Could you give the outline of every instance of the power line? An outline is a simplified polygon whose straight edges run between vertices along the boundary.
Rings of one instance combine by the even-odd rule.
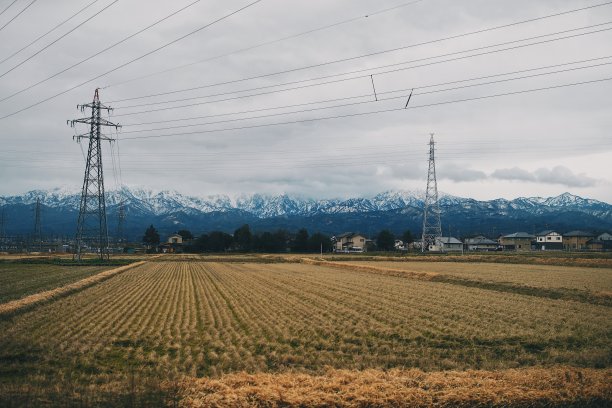
[[[238,118],[202,123],[191,124],[149,129],[126,131],[121,133],[127,134],[190,127],[241,121],[296,114],[301,113],[352,106],[363,104],[368,104],[397,99],[405,99],[404,95],[385,98],[381,98],[374,100],[363,101],[344,104],[285,112],[242,118]],[[467,88],[493,84],[524,79],[545,76],[601,66],[611,65],[612,62],[581,67],[571,68],[550,72],[541,73],[480,83],[423,92],[416,92],[413,96],[435,93],[444,92]],[[379,92],[378,95],[397,93],[412,90],[429,88],[443,85],[443,83],[390,91],[383,92]],[[464,80],[450,82],[452,83],[460,83],[473,80],[475,79],[466,79]],[[489,78],[499,76],[508,75],[510,74],[502,74],[486,76]]]
[[[332,99],[322,100],[311,102],[287,105],[249,110],[217,114],[190,117],[184,118],[124,124],[124,127],[140,126],[144,125],[166,123],[192,120],[226,116],[282,109],[318,104],[361,98],[371,96],[371,93]],[[598,61],[612,58],[612,55],[608,56],[594,58],[583,60],[526,69],[515,71],[470,78],[420,86],[411,88],[412,89],[420,89],[439,86],[466,82],[496,77],[547,69],[588,62]],[[597,64],[588,67],[600,66],[602,64]],[[398,91],[387,91],[382,94]],[[114,116],[128,116],[128,114]],[[397,90],[400,91],[406,91],[407,89]],[[587,68],[587,67],[576,68],[578,69]]]
[[[373,68],[369,68],[321,77],[292,82],[295,83],[300,83],[363,72],[367,72],[373,69],[377,69],[428,60],[480,50],[529,40],[539,38],[580,30],[594,26],[608,25],[612,22],[607,22],[579,28],[578,28],[517,40],[506,42],[460,51],[408,61]],[[522,48],[530,46],[548,43],[602,32],[612,30],[612,27],[588,32],[575,34],[551,39],[494,50],[433,62],[374,73],[374,75],[380,75],[392,73],[459,60]],[[370,74],[360,76],[329,81],[317,84],[304,85],[298,87],[259,93],[255,94],[239,96],[212,101],[177,106],[173,107],[147,110],[127,114],[115,115],[122,116],[144,113],[156,112],[161,110],[176,109],[226,101],[264,95],[279,92],[283,92],[290,90],[300,89],[327,84],[335,83],[369,77]],[[144,104],[142,105],[134,105],[129,107],[146,106],[150,104]],[[222,94],[212,95],[213,96],[228,94],[232,94],[231,92]],[[124,109],[128,107],[120,107],[116,109]],[[158,103],[170,103],[170,101]],[[178,93],[176,91],[168,93]]]
[[[165,95],[229,84],[264,78],[314,68],[360,59],[382,54],[431,44],[496,30],[510,27],[536,21],[560,16],[581,11],[588,9],[612,4],[612,1],[600,4],[534,18],[474,31],[441,38],[394,48],[360,55],[296,68],[234,80],[215,83],[194,87],[154,94],[145,95],[126,99],[112,101],[112,103],[121,102],[128,100],[139,99]],[[552,35],[568,32],[573,30],[566,30],[547,35]],[[597,24],[583,27],[581,29],[597,26]],[[510,43],[529,40],[527,39],[508,42]],[[537,36],[535,37],[530,37],[530,39],[540,38],[544,36]],[[501,42],[499,45],[506,44]]]
[[[137,57],[126,62],[93,78],[46,98],[42,100],[1,117],[0,119],[5,119],[30,109],[41,104],[49,101],[80,87],[127,66],[159,51],[163,49],[203,30],[238,13],[262,1],[263,0],[256,0],[240,8],[190,32],[180,37]]]
[[[129,140],[159,138],[177,136],[194,135],[219,132],[240,130],[292,124],[312,122],[352,117],[356,117],[384,113],[396,112],[409,109],[415,109],[445,105],[464,102],[480,100],[543,91],[562,88],[566,87],[583,85],[602,82],[612,80],[612,77],[572,83],[510,92],[448,101],[438,102],[420,105],[415,105],[407,107],[395,108],[366,112],[339,115],[282,122],[227,128],[206,130],[160,135],[138,136],[124,138],[123,140]]]
[[[115,0],[109,4],[99,11],[61,36],[56,39],[39,50],[30,56],[0,75],[0,79],[6,75],[41,53],[70,34],[94,18],[119,1],[120,0]],[[3,100],[9,99],[9,97],[2,99]]]
[[[265,42],[212,57],[190,63],[177,66],[138,77],[113,84],[107,85],[104,88],[114,87],[174,71],[225,57],[239,53],[245,52],[250,50],[292,39],[316,32],[328,29],[367,18],[421,2],[425,0],[418,0],[408,2],[387,8],[337,22],[317,28],[312,29],[277,39]]]
[[[17,0],[13,0],[5,9],[0,12],[0,17],[3,14],[12,6],[17,2]]]
[[[73,68],[78,66],[125,42],[136,36],[165,21],[201,1],[202,0],[196,0],[189,4],[142,29],[130,35],[94,54],[62,70],[42,80],[8,96],[1,99],[0,100],[2,102],[29,90],[58,76]],[[0,78],[4,75],[3,73]]]
[[[377,69],[422,61],[484,49],[506,44],[526,41],[530,39],[543,37],[571,31],[581,30],[590,26],[580,28],[567,30],[559,32],[507,42],[450,53],[387,65],[359,70],[296,81],[286,83],[230,92],[221,93],[172,101],[166,101],[121,107],[116,109],[124,109],[141,106],[169,103],[186,100],[198,99],[244,92],[306,82],[363,72],[371,71],[373,69]],[[454,58],[380,72],[377,72],[372,75],[381,75],[450,62],[459,60],[517,49],[586,35],[598,33],[611,30],[612,28],[607,28],[599,30],[556,38],[495,50]],[[335,80],[272,91],[232,97],[223,99],[164,108],[147,110],[123,114],[115,115],[116,116],[124,116],[168,110],[221,102],[252,97],[330,84],[366,78],[372,74],[367,74],[360,76]],[[611,22],[593,25],[598,26],[611,24]],[[138,99],[140,98],[129,98],[124,100]]]
[[[0,26],[0,31],[1,31],[16,19],[23,13],[38,0],[32,0],[30,3],[11,19],[1,27]],[[9,5],[9,7],[10,7],[14,2]]]
[[[94,4],[100,0],[95,0],[90,3],[82,8],[67,19],[61,22],[48,31],[41,35],[31,42],[7,57],[0,61],[0,65],[26,49],[34,44],[72,19]]]

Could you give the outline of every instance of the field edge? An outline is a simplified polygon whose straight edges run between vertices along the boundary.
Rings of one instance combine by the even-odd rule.
[[[225,375],[219,379],[201,378],[185,378],[178,383],[179,406],[194,408],[231,406],[238,407],[274,407],[311,406],[362,407],[368,406],[385,407],[409,406],[414,407],[445,407],[468,406],[538,407],[561,406],[602,407],[612,405],[612,369],[593,369],[558,366],[549,368],[526,368],[491,371],[478,370],[425,372],[418,369],[393,369],[386,371],[374,369],[360,371],[328,368],[323,375],[295,373],[271,373],[249,374],[242,372]],[[176,387],[175,383],[166,386]]]

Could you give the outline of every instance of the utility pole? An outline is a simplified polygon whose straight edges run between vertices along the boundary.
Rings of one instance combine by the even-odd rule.
[[[118,213],[117,236],[117,244],[125,243],[124,232],[125,210],[124,200],[121,200],[119,204]]]
[[[34,244],[38,243],[38,249],[40,253],[42,250],[42,238],[41,215],[41,211],[40,198],[37,198],[35,212],[34,235],[33,233]]]
[[[430,134],[429,151],[429,160],[427,184],[424,206],[422,237],[422,252],[431,245],[435,245],[438,238],[442,236],[440,213],[435,166],[435,150],[434,133]]]
[[[5,209],[3,208],[1,213],[0,216],[0,250],[4,250],[5,238]]]
[[[88,134],[82,134],[74,137],[79,144],[82,139],[88,139],[89,143],[77,225],[74,259],[80,260],[86,245],[98,251],[101,260],[109,259],[109,244],[105,200],[101,140],[112,142],[114,140],[102,134],[101,130],[102,126],[119,128],[119,125],[101,118],[101,110],[112,111],[112,108],[103,105],[99,99],[99,90],[96,89],[92,103],[77,106],[83,113],[87,109],[91,109],[91,116],[79,119],[69,120],[68,124],[73,127],[78,123],[90,125],[90,130]]]

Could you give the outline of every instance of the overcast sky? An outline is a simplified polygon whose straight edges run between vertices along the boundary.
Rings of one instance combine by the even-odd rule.
[[[101,102],[116,108],[108,120],[124,125],[119,132],[105,131],[119,140],[111,151],[108,141],[104,145],[106,190],[114,189],[118,184],[175,190],[188,195],[259,193],[285,193],[313,198],[335,198],[372,195],[387,190],[424,190],[426,181],[429,133],[436,134],[438,190],[454,195],[482,199],[551,196],[567,192],[612,203],[612,80],[612,73],[612,4],[519,24],[514,23],[605,3],[579,0],[307,0],[264,0],[155,52],[147,54],[245,6],[254,0],[203,0],[105,52],[50,79],[45,80],[194,2],[149,0],[37,0],[12,21],[32,0],[0,0],[0,72],[0,178],[1,196],[63,186],[78,190],[82,183],[87,140],[78,145],[71,136],[89,131],[86,127],[69,128],[65,121],[88,115],[75,109],[77,104],[91,102],[95,87],[100,87]],[[89,4],[85,10],[32,45],[9,57]],[[110,157],[118,151],[122,178]],[[506,25],[510,26],[469,35],[463,34]],[[412,88],[414,92],[407,109],[402,109]],[[44,79],[42,84],[12,96]],[[55,40],[46,50],[23,62]],[[12,115],[47,98],[52,99]],[[107,6],[104,11],[73,29]],[[518,92],[553,87],[542,91]]]

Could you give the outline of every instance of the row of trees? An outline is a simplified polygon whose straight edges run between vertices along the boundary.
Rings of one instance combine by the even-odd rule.
[[[233,235],[228,234],[220,231],[214,231],[207,234],[203,234],[193,241],[186,249],[198,252],[220,252],[230,250],[240,252],[285,252],[288,248],[293,252],[317,252],[321,250],[328,253],[332,248],[332,242],[330,237],[320,233],[315,233],[311,237],[306,229],[301,229],[295,234],[291,234],[285,230],[280,229],[273,232],[264,232],[257,234],[252,232],[247,223],[234,231]]]
[[[199,236],[195,238],[191,232],[187,230],[178,231],[185,242],[185,250],[192,252],[223,252],[227,251],[248,252],[286,252],[288,248],[293,252],[330,252],[333,248],[332,237],[318,232],[310,235],[304,227],[293,235],[282,229],[272,232],[253,233],[249,225],[245,224],[230,234],[220,231],[213,231]],[[390,251],[395,249],[396,236],[388,230],[383,230],[377,236],[375,250]],[[143,237],[143,243],[151,247],[160,244],[160,236],[152,224],[147,229]],[[406,244],[413,243],[413,238],[410,231],[405,231],[400,238]]]

